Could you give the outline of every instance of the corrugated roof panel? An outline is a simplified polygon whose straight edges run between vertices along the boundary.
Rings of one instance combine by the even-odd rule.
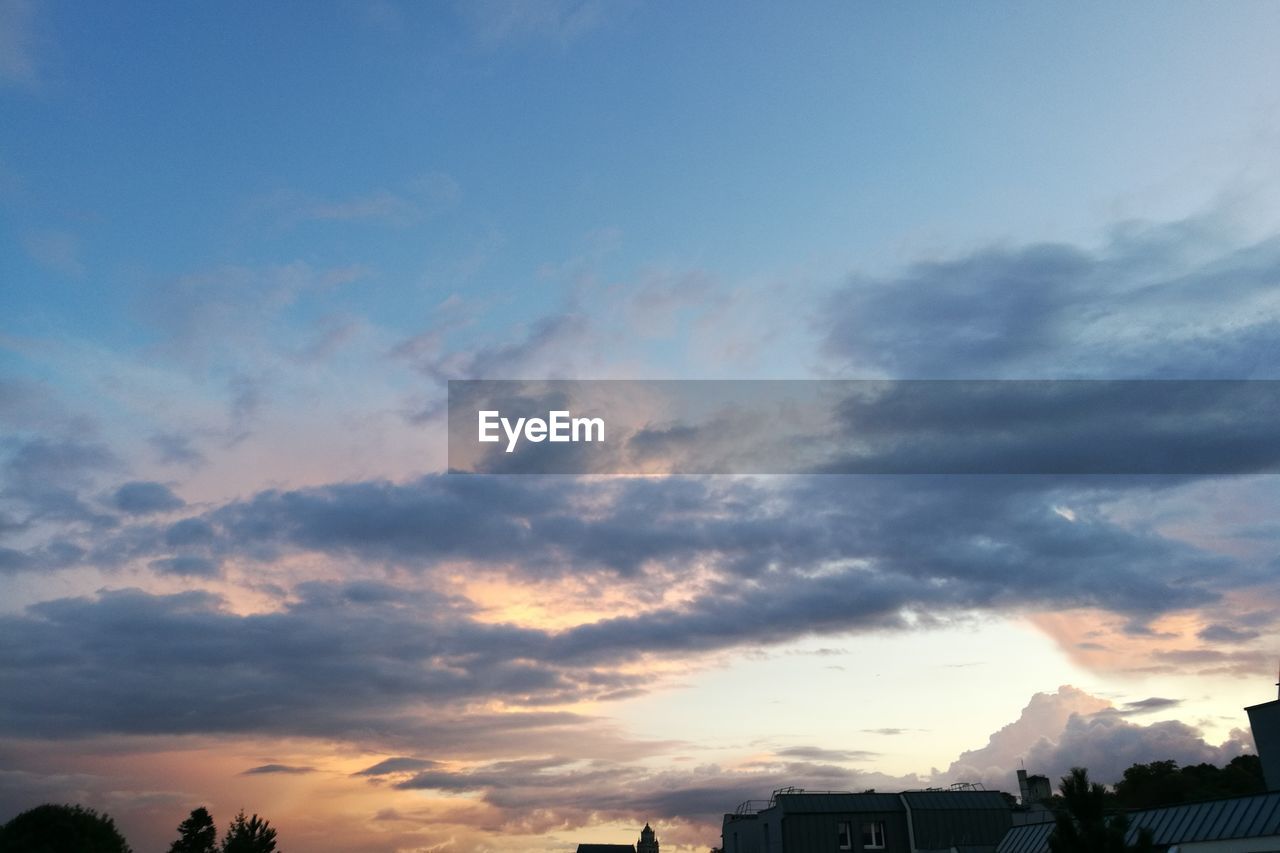
[[[1011,808],[1003,794],[997,791],[969,791],[920,791],[904,792],[901,796],[905,799],[912,810],[953,809],[996,809],[1007,811]]]
[[[997,848],[997,853],[1039,853],[1047,849],[1048,839],[1054,828],[1054,823],[1031,824],[1012,827],[1006,834]]]
[[[1280,791],[1262,794],[1171,806],[1134,812],[1130,814],[1130,840],[1136,839],[1140,830],[1146,828],[1152,831],[1155,843],[1162,845],[1280,835]]]
[[[1128,840],[1134,842],[1143,828],[1151,830],[1155,844],[1163,846],[1177,844],[1249,838],[1260,838],[1280,835],[1280,791],[1261,794],[1170,806],[1131,812]],[[1044,853],[1048,848],[1048,839],[1053,829],[1052,823],[1012,827],[1001,842],[997,853]]]

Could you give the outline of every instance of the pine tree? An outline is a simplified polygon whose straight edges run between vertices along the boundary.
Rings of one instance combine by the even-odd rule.
[[[231,823],[223,840],[221,849],[222,853],[276,853],[276,829],[269,827],[269,822],[259,818],[256,813],[250,818],[246,818],[242,809],[235,819]]]
[[[168,853],[217,853],[217,830],[210,813],[202,806],[193,810],[188,818],[178,826],[179,838],[171,844]]]

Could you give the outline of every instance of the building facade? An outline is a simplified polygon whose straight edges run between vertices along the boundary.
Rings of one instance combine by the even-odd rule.
[[[1012,825],[1011,804],[1004,794],[992,791],[964,790],[932,790],[897,793],[827,793],[779,790],[762,809],[743,808],[725,816],[722,825],[722,846],[725,853],[863,853],[921,853],[966,848],[993,850]]]

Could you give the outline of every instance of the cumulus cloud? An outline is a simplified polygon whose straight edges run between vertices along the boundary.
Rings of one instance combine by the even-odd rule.
[[[1009,786],[1009,776],[1041,738],[1052,737],[1063,731],[1069,720],[1076,715],[1090,715],[1112,708],[1111,703],[1069,685],[1062,685],[1055,693],[1035,693],[1017,719],[992,734],[984,747],[964,752],[947,769],[945,777],[953,781],[981,781],[1002,789]]]
[[[1055,780],[1066,774],[1074,766],[1085,766],[1095,780],[1110,784],[1118,780],[1130,764],[1172,759],[1180,764],[1214,763],[1220,766],[1240,754],[1254,750],[1249,733],[1234,729],[1226,742],[1216,746],[1205,741],[1200,730],[1180,721],[1168,720],[1142,725],[1126,718],[1135,714],[1173,709],[1181,702],[1159,696],[1125,703],[1121,708],[1070,685],[1062,685],[1055,693],[1036,693],[1015,721],[992,734],[986,746],[963,753],[937,781],[980,781],[989,786],[1009,791],[1017,768],[1022,767]]]
[[[1055,780],[1066,774],[1072,766],[1083,766],[1089,769],[1092,778],[1109,783],[1118,781],[1126,768],[1135,763],[1146,763],[1157,760],[1173,760],[1182,765],[1209,763],[1221,766],[1240,754],[1253,751],[1253,742],[1248,732],[1234,729],[1228,740],[1217,746],[1207,743],[1198,728],[1176,720],[1162,721],[1143,726],[1135,724],[1114,713],[1097,713],[1090,715],[1073,715],[1057,738],[1041,740],[1028,751],[1027,765]]]

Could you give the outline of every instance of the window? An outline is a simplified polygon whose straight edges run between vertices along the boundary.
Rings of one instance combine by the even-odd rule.
[[[838,850],[852,850],[852,826],[850,822],[840,822],[838,825]]]
[[[885,821],[876,821],[872,822],[863,823],[861,829],[861,841],[863,849],[883,849],[885,846]]]

